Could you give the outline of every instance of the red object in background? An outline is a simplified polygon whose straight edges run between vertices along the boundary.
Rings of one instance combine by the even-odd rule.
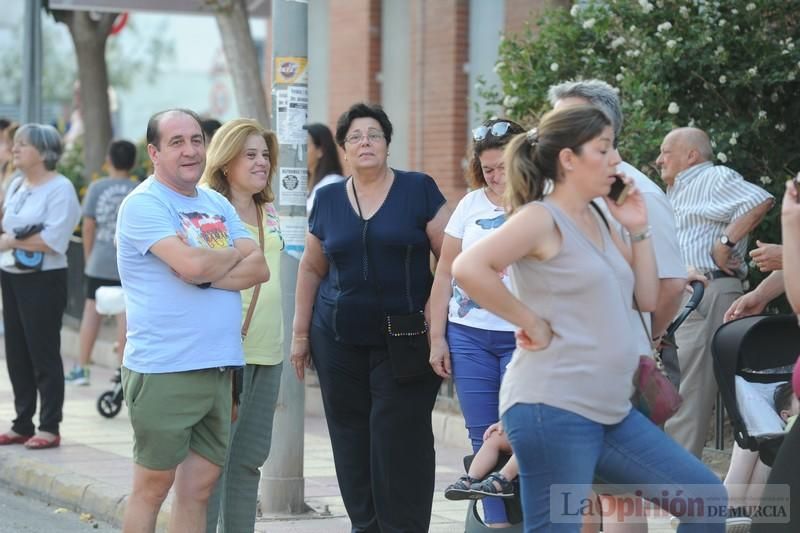
[[[792,381],[793,383],[793,389],[796,396],[800,397],[800,357],[799,357],[794,368]]]
[[[115,35],[121,31],[127,23],[129,16],[128,12],[123,12],[117,16],[109,31],[109,35]]]

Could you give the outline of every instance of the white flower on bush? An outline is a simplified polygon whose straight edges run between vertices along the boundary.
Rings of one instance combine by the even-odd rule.
[[[786,129],[786,124],[784,123],[779,123],[775,125],[775,129],[780,132],[784,132]]]
[[[732,145],[736,145],[738,142],[738,140],[736,136],[732,136],[729,141],[729,144]]]
[[[666,43],[667,48],[671,48],[670,49],[675,47],[677,43],[675,40],[669,39]]]
[[[752,11],[756,9],[756,7],[755,3],[751,2],[752,3],[748,3],[745,8],[748,11]]]
[[[774,103],[778,102],[779,98],[778,94],[775,92],[773,92],[770,97],[770,100]]]
[[[725,75],[721,75],[719,78],[719,82],[720,84],[724,84],[727,82],[727,78]]]
[[[504,107],[509,108],[514,106],[518,104],[519,102],[519,97],[515,96],[508,95],[504,98],[503,103]]]
[[[727,21],[724,19],[720,19],[718,23],[718,24],[720,27],[724,27],[726,25]]]
[[[638,99],[634,101],[633,106],[637,108],[640,108],[644,106],[644,104],[642,100],[640,99]]]
[[[764,185],[769,185],[772,183],[772,179],[768,176],[761,176],[759,179],[760,183]]]
[[[639,4],[642,9],[645,13],[650,13],[654,8],[653,4],[651,3],[647,0],[639,0]]]
[[[570,14],[572,17],[576,17],[581,9],[580,4],[574,4],[570,10]]]
[[[501,62],[496,63],[494,67],[493,66],[493,70],[495,73],[499,73],[499,71],[505,67],[505,63],[501,61]]]
[[[749,75],[753,76],[757,75],[758,71],[757,67],[752,67],[747,71]]]
[[[595,24],[597,19],[591,18],[583,22],[583,25],[582,25],[584,29],[591,29]]]
[[[667,109],[668,113],[672,114],[676,114],[678,113],[680,109],[677,103],[674,102],[670,102]]]
[[[624,80],[624,74],[620,73],[618,73],[615,77],[616,81],[620,82]]]
[[[638,50],[627,50],[626,52],[626,56],[631,57],[636,57],[640,56],[641,52]]]
[[[720,162],[725,163],[729,160],[728,159],[727,155],[723,152],[719,152],[717,155],[717,158]]]
[[[624,44],[626,41],[625,37],[620,36],[620,37],[615,38],[610,44],[611,49],[615,49]]]
[[[758,118],[761,119],[766,119],[767,117],[767,112],[763,110],[762,110],[758,112]]]
[[[715,55],[719,55],[723,53],[724,53],[725,50],[723,46],[719,45],[715,50]]]
[[[657,32],[661,33],[669,30],[673,27],[671,23],[667,21],[662,23],[657,26]]]
[[[688,18],[689,14],[689,11],[687,7],[685,6],[681,6],[679,9],[679,14],[685,18]]]
[[[789,72],[789,73],[787,76],[788,81],[794,81],[796,78],[796,74],[793,72]]]
[[[696,123],[695,119],[691,117],[687,125],[691,128],[691,127],[695,127]]]
[[[550,68],[551,71],[556,72],[559,70],[559,64],[555,62],[553,63],[551,63]]]
[[[731,10],[731,13],[735,15],[737,15],[739,13],[737,9],[736,10],[735,8]]]

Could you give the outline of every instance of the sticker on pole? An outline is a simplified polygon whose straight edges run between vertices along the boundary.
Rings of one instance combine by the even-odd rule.
[[[307,169],[302,167],[280,167],[279,195],[279,206],[306,206],[307,177]]]
[[[307,83],[307,69],[308,59],[305,57],[275,57],[275,66],[274,81],[278,84],[290,84]]]

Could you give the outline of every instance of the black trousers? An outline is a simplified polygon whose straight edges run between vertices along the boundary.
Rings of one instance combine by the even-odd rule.
[[[753,515],[752,533],[795,533],[800,530],[800,485],[800,424],[796,422],[783,440],[771,470],[762,498],[761,505],[764,509],[763,513]],[[776,515],[770,507],[777,502],[783,505],[783,510],[791,519],[790,521],[780,520],[775,520]],[[789,507],[787,510],[783,499],[789,493]],[[772,516],[772,520],[764,519]]]
[[[5,334],[6,361],[14,395],[16,417],[11,428],[19,434],[32,435],[35,431],[33,420],[37,404],[37,392],[41,399],[39,430],[58,434],[64,400],[64,373],[60,350],[61,344],[60,333],[67,297],[67,268],[23,274],[0,273],[0,285],[2,289],[3,315]]]
[[[331,438],[338,483],[354,532],[363,533],[423,533],[429,530],[435,474],[435,455],[431,419],[431,414],[441,381],[434,373],[410,383],[398,383],[392,376],[391,367],[385,347],[357,346],[336,342],[326,330],[312,326],[310,338],[313,359],[319,378],[326,418]]]

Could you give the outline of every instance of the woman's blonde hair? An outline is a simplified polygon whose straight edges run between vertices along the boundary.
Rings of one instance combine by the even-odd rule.
[[[507,145],[504,155],[507,184],[505,195],[505,204],[510,215],[529,202],[542,199],[548,187],[547,181],[551,179],[553,185],[562,178],[559,166],[559,154],[564,149],[570,149],[579,155],[584,144],[599,136],[605,128],[612,125],[608,116],[599,108],[589,105],[567,107],[547,113],[540,122],[538,127],[517,136]]]
[[[251,119],[239,118],[227,122],[217,130],[210,143],[207,151],[206,166],[201,181],[212,189],[231,199],[231,189],[226,174],[226,167],[243,152],[247,139],[252,135],[259,135],[265,140],[269,155],[268,159],[270,164],[267,183],[264,189],[254,194],[253,198],[258,206],[273,201],[274,197],[271,186],[277,167],[279,145],[275,134],[261,126],[257,121]]]

